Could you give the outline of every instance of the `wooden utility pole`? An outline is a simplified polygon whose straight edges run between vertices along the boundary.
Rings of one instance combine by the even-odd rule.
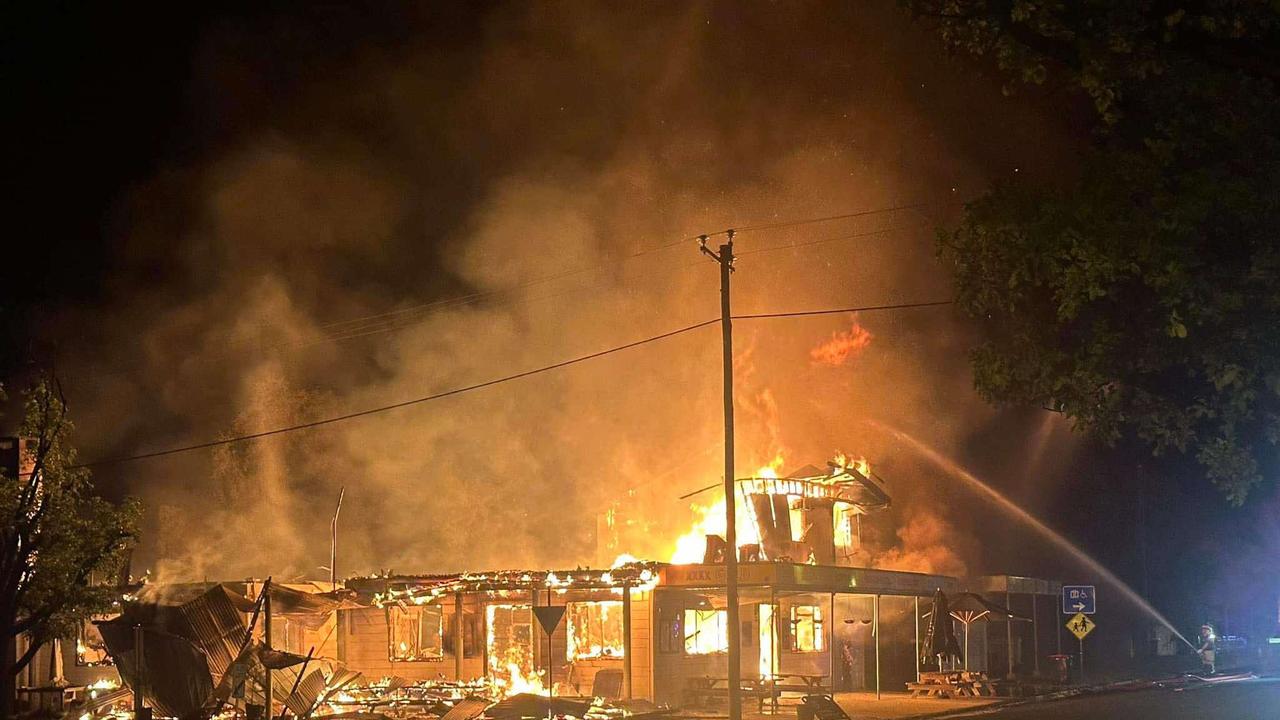
[[[624,581],[622,589],[622,614],[623,636],[623,698],[630,701],[633,696],[632,631],[632,608],[631,587],[629,583]]]
[[[264,638],[264,645],[266,650],[272,650],[272,614],[270,588],[271,582],[269,578],[263,600]],[[268,667],[264,667],[264,680],[263,685],[264,697],[265,717],[269,720],[273,719],[273,683],[272,670]]]
[[[144,695],[145,691],[146,662],[144,645],[145,641],[143,627],[139,624],[133,627],[134,651],[135,683],[133,688],[133,711],[136,718],[142,719],[147,717]]]
[[[455,661],[455,680],[461,683],[464,679],[465,636],[464,619],[464,609],[462,592],[455,592],[454,601],[454,634],[453,638]]]
[[[330,565],[331,583],[331,591],[336,591],[337,569],[338,527],[338,520],[345,492],[345,486],[341,487],[334,514],[331,523],[331,561]]]
[[[700,236],[700,251],[716,260],[720,267],[722,348],[723,352],[724,451],[724,486],[726,525],[726,543],[725,564],[726,572],[728,664],[728,720],[741,720],[741,631],[738,601],[738,572],[737,563],[734,450],[733,370],[730,280],[733,269],[733,230],[727,230],[727,242],[719,246],[719,252],[713,252],[706,247],[707,236]]]

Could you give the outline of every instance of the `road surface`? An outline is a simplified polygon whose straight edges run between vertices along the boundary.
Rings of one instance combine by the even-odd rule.
[[[986,714],[981,717],[1002,720],[1194,720],[1202,718],[1212,720],[1280,720],[1280,679],[1256,679],[1187,687],[1183,690],[1157,689],[1102,694],[1008,708]]]

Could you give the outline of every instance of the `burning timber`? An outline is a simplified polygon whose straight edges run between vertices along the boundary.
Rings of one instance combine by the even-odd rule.
[[[609,569],[529,570],[353,577],[338,588],[329,583],[240,582],[141,586],[123,596],[121,613],[86,628],[76,643],[77,677],[106,684],[74,707],[71,716],[81,720],[128,713],[134,687],[158,717],[205,718],[216,714],[263,717],[270,687],[271,716],[503,719],[555,715],[596,719],[651,714],[724,702],[729,633],[740,633],[744,694],[761,708],[800,694],[901,688],[918,678],[922,625],[934,593],[969,589],[989,594],[1011,608],[1029,598],[1031,618],[1050,604],[1035,598],[1056,593],[1057,584],[1024,578],[961,578],[859,567],[861,518],[889,506],[889,493],[865,463],[838,459],[825,472],[810,466],[783,478],[771,466],[737,482],[739,515],[750,531],[738,533],[740,627],[728,627],[725,559],[730,550],[712,521],[698,526],[679,542],[673,563],[647,562],[622,557]],[[1051,645],[1035,622],[1030,630],[988,623],[971,637],[969,668],[1016,671]]]

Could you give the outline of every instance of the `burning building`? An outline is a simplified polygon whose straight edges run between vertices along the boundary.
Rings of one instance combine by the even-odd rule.
[[[724,690],[703,682],[723,675],[728,643],[724,564],[712,563],[683,565],[637,562],[607,570],[519,571],[441,576],[397,576],[354,579],[347,583],[369,607],[339,612],[339,660],[371,677],[392,676],[413,680],[469,680],[482,677],[503,692],[543,692],[551,686],[556,694],[645,700],[678,706],[713,698]],[[955,578],[882,570],[759,560],[740,564],[743,676],[774,682],[777,691],[846,690],[874,689],[878,683],[912,679],[920,602],[939,588],[952,592],[960,586]],[[546,607],[565,619],[546,630],[538,612]]]
[[[762,707],[790,693],[898,690],[918,678],[922,623],[935,592],[955,593],[967,584],[952,576],[866,567],[861,531],[863,518],[891,505],[886,485],[864,461],[850,462],[840,456],[823,471],[811,465],[781,477],[775,464],[735,483],[739,546],[730,550],[723,537],[724,505],[708,507],[693,528],[676,542],[671,562],[642,561],[622,555],[608,569],[520,570],[412,575],[384,574],[346,579],[342,592],[329,585],[274,585],[268,593],[256,582],[144,588],[131,594],[123,612],[131,617],[180,617],[192,627],[183,646],[210,647],[205,695],[182,700],[191,708],[210,701],[261,703],[265,694],[238,690],[247,676],[276,664],[281,674],[273,694],[276,706],[319,715],[389,707],[432,709],[478,693],[497,700],[525,694],[608,699],[620,703],[645,701],[675,707],[717,702],[727,694],[727,654],[731,633],[739,633],[745,693]],[[1037,629],[984,632],[974,643],[973,667],[1012,667],[1049,644]],[[101,624],[128,685],[133,686],[132,633],[116,619]],[[739,560],[740,628],[728,624],[725,559],[732,550]],[[211,634],[197,611],[213,604],[227,617],[215,625],[228,631]],[[276,633],[268,644],[255,627],[264,601]],[[988,581],[981,590],[1021,593],[1029,580],[997,587]],[[243,661],[250,647],[260,647],[257,663]],[[616,534],[600,540],[615,547],[621,539]],[[161,701],[157,686],[148,686],[149,697]]]
[[[890,499],[882,481],[875,477],[865,459],[852,464],[842,456],[829,464],[830,472],[822,472],[813,466],[807,466],[787,477],[781,478],[770,468],[763,468],[757,477],[742,479],[737,484],[748,517],[755,528],[758,541],[741,547],[742,560],[788,561],[824,565],[848,564],[860,548],[862,515],[889,507]]]
[[[347,581],[365,607],[339,613],[339,660],[371,677],[394,676],[412,681],[484,679],[505,692],[535,692],[648,700],[679,707],[721,695],[730,632],[741,632],[743,677],[757,680],[759,699],[773,701],[783,692],[875,689],[914,679],[921,599],[960,587],[953,577],[858,567],[862,516],[889,507],[890,494],[864,461],[848,462],[841,456],[823,472],[810,465],[784,477],[771,466],[737,482],[741,628],[728,628],[726,604],[722,505],[712,505],[695,528],[677,541],[672,563],[643,562],[624,557],[609,570],[525,571],[357,578]],[[544,625],[542,620],[562,614],[565,621]],[[617,535],[602,537],[602,542],[618,547]]]

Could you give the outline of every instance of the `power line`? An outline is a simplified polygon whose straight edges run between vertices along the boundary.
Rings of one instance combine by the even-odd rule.
[[[733,315],[732,320],[747,320],[785,318],[863,312],[909,309],[950,305],[955,301],[947,300],[933,301],[844,308],[803,311]]]
[[[836,221],[907,210],[918,210],[928,206],[928,202],[903,205],[820,217],[745,226],[727,229],[707,234],[707,238],[727,234],[731,231],[737,233],[785,228]],[[697,239],[702,236],[696,236],[692,239]]]
[[[489,298],[504,295],[513,295],[494,304],[493,308],[511,304],[526,304],[596,290],[606,286],[606,282],[598,282],[557,292],[528,297],[515,297],[514,293],[540,283],[568,275],[573,273],[563,273],[558,275],[545,277],[515,286],[450,298],[383,314],[344,321],[354,325],[316,339],[290,343],[281,343],[264,346],[270,349],[303,349],[329,343],[337,343],[384,333],[405,330],[424,321],[423,313],[427,311],[470,306]],[[83,375],[71,375],[71,381],[85,381],[128,374],[132,368],[110,369]],[[198,356],[199,360],[211,362],[238,354],[240,350],[225,350]],[[385,317],[381,322],[369,322],[360,327],[356,323]],[[702,264],[694,262],[682,265],[676,269]],[[406,317],[390,317],[401,313]]]
[[[904,230],[911,230],[924,226],[922,224],[900,225],[874,230],[818,239],[804,242],[785,244],[752,249],[735,253],[735,257],[741,257],[753,254],[808,247],[816,245],[840,241],[876,236]]]
[[[708,320],[647,338],[541,367],[409,400],[299,424],[158,451],[89,462],[74,467],[90,467],[158,457],[220,446],[332,424],[448,397],[551,371],[675,336],[717,323],[720,320]]]
[[[620,352],[719,323],[720,319],[711,319],[621,345],[529,370],[417,398],[299,424],[151,452],[92,461],[74,467],[93,467],[165,456],[226,445],[328,425],[453,396],[548,372]],[[748,320],[795,317],[919,308],[952,304],[952,300],[932,302],[909,303],[789,312],[734,315],[733,320]]]

